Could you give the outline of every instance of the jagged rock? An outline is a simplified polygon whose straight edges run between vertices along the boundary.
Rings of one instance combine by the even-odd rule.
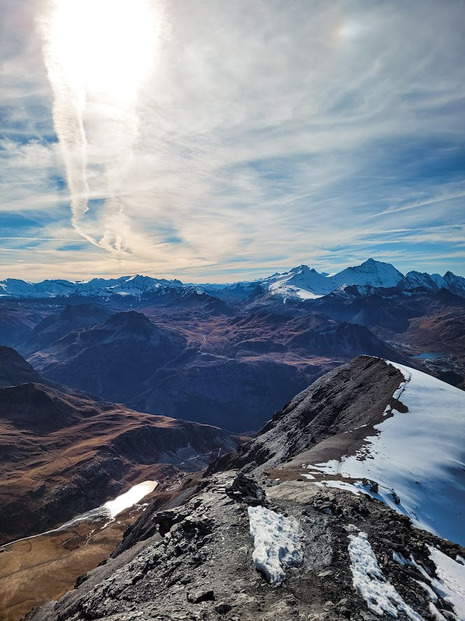
[[[285,408],[274,415],[272,420],[264,425],[255,439],[239,448],[238,452],[221,457],[208,468],[207,474],[229,468],[242,468],[253,461],[259,464],[254,473],[262,473],[318,444],[323,440],[356,428],[362,430],[367,424],[371,425],[382,420],[384,411],[391,404],[393,395],[403,380],[403,376],[398,370],[381,359],[367,356],[359,356],[348,364],[344,365],[325,375],[295,397]]]
[[[187,600],[192,603],[197,604],[203,602],[215,601],[214,591],[210,589],[211,590],[205,590],[201,589],[194,592],[189,592],[187,595]]]
[[[261,505],[266,505],[266,495],[263,489],[252,479],[245,476],[243,472],[239,472],[230,486],[226,489],[226,493],[231,497],[252,506]]]

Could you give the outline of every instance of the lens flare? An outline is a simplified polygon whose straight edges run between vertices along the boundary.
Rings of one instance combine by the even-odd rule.
[[[129,103],[136,97],[139,85],[151,65],[155,39],[154,32],[153,6],[146,0],[62,0],[55,5],[50,24],[50,53],[71,82],[79,84],[91,95],[122,104]]]

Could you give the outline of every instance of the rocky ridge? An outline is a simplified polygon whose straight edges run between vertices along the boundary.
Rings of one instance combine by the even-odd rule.
[[[103,565],[78,580],[77,588],[59,601],[30,614],[29,621],[81,621],[93,619],[132,621],[139,618],[166,621],[226,619],[232,621],[291,619],[310,621],[373,621],[379,618],[420,621],[464,621],[465,593],[460,594],[460,577],[465,578],[465,549],[428,531],[414,528],[409,518],[369,494],[324,487],[314,476],[306,477],[306,464],[357,451],[382,417],[389,421],[394,409],[408,417],[399,395],[406,377],[384,361],[363,356],[324,377],[295,398],[238,453],[215,462],[196,486],[179,488],[178,498],[152,507],[126,532],[123,541]],[[286,530],[293,531],[294,548],[283,535]],[[376,481],[364,481],[374,494]],[[294,551],[294,562],[286,560]],[[457,584],[451,581],[452,570]]]
[[[357,497],[341,491],[322,491],[315,487],[294,482],[284,482],[264,489],[247,477],[239,477],[232,471],[215,475],[202,482],[190,499],[182,506],[156,513],[151,516],[152,531],[80,580],[77,588],[57,603],[52,603],[28,617],[29,621],[88,621],[92,619],[108,619],[114,621],[149,619],[156,621],[207,620],[227,619],[233,621],[292,619],[310,621],[373,621],[380,618],[354,587],[349,548],[351,538],[364,532],[376,556],[382,580],[393,586],[404,606],[396,607],[397,619],[434,619],[436,612],[444,619],[457,619],[452,606],[432,585],[437,574],[427,546],[438,546],[448,555],[463,554],[463,549],[411,527],[409,520],[367,497]],[[296,520],[300,526],[303,560],[300,566],[286,570],[284,584],[274,589],[256,569],[248,515],[249,506],[264,503],[270,511]],[[401,558],[414,559],[415,564],[399,563]],[[391,618],[384,612],[381,618]],[[133,526],[125,536],[130,537]]]

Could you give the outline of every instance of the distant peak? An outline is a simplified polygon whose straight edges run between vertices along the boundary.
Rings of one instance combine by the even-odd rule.
[[[319,273],[313,268],[309,268],[309,266],[304,264],[302,264],[292,269],[291,268],[290,272],[295,273]]]
[[[388,265],[393,267],[391,263],[384,262],[370,258],[361,264],[361,266],[384,266]]]
[[[123,311],[116,313],[110,317],[106,322],[116,324],[125,322],[140,323],[145,325],[147,324],[151,324],[151,320],[142,313],[132,310],[128,311]]]

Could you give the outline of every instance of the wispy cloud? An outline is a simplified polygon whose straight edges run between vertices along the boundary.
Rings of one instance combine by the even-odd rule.
[[[369,0],[322,2],[318,0],[206,2],[151,2],[161,21],[153,61],[124,114],[83,83],[70,92],[60,72],[52,76],[53,94],[49,87],[34,21],[51,14],[52,0],[30,0],[27,11],[10,0],[5,4],[14,36],[7,39],[6,146],[5,211],[49,213],[42,221],[44,239],[50,227],[72,226],[65,202],[71,201],[73,227],[88,240],[85,259],[78,250],[45,249],[42,274],[81,270],[83,274],[136,272],[197,277],[252,274],[304,262],[329,271],[371,256],[399,262],[399,270],[421,268],[422,259],[439,272],[449,268],[464,273],[465,244],[455,226],[464,225],[464,115],[465,87],[463,7],[454,0],[375,4]],[[55,98],[55,130],[65,149],[65,166],[52,136],[52,93]],[[70,121],[70,105],[84,95],[85,102]],[[68,181],[66,190],[53,181],[66,173]],[[51,54],[49,37],[45,52],[50,74]],[[76,31],[80,37],[88,25],[84,19]]]

